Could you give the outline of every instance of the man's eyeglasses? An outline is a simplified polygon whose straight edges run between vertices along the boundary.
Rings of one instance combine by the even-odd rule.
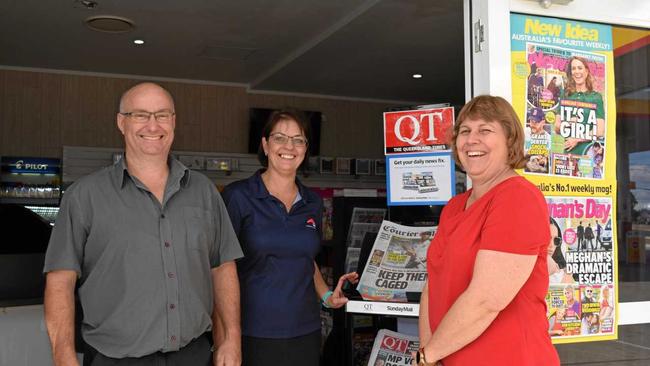
[[[308,143],[307,139],[303,136],[297,135],[299,136],[288,136],[282,133],[277,132],[270,135],[269,137],[272,142],[279,145],[285,145],[289,141],[291,141],[292,145],[298,147],[305,147]]]
[[[120,112],[120,114],[129,118],[138,123],[145,123],[149,121],[152,115],[155,119],[158,123],[166,123],[170,122],[175,114],[174,112],[168,111],[151,112],[143,111],[137,111],[133,112]]]

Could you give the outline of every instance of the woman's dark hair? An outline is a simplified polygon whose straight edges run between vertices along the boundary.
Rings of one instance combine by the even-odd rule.
[[[309,142],[311,138],[311,131],[310,126],[303,112],[293,108],[288,107],[272,112],[262,130],[262,137],[268,142],[271,133],[277,124],[282,121],[295,121],[298,125],[302,133],[307,139],[307,144],[304,159],[298,169],[303,171],[307,170],[309,163]],[[260,140],[257,157],[260,163],[264,168],[268,168],[268,158],[265,154],[261,140]]]
[[[557,263],[559,268],[562,269],[566,268],[566,260],[561,250],[562,238],[562,232],[559,225],[553,217],[549,217],[550,225],[554,226],[557,230],[558,236],[552,238],[554,242],[555,249],[551,257]]]
[[[557,230],[559,238],[560,236],[561,238],[562,231],[561,233],[561,229],[559,225],[553,217],[549,217],[550,225],[553,225]]]

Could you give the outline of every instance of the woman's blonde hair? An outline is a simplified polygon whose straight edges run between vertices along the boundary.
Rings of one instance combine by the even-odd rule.
[[[508,159],[507,164],[514,169],[520,169],[524,167],[526,163],[524,151],[524,141],[525,135],[519,119],[511,105],[504,99],[498,96],[482,95],[473,98],[460,111],[453,129],[453,134],[451,140],[451,146],[454,158],[460,164],[456,142],[460,127],[466,119],[490,121],[495,121],[500,123],[506,135],[508,152]]]

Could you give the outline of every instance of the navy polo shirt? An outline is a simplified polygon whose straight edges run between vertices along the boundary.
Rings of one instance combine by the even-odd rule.
[[[269,194],[262,180],[261,170],[247,179],[232,183],[225,188],[223,195],[233,226],[244,252],[244,257],[237,261],[241,292],[242,335],[263,338],[291,338],[307,334],[320,329],[319,303],[313,280],[314,272],[314,260],[320,249],[322,210],[322,199],[295,179],[299,189],[299,197],[288,212],[281,201]]]

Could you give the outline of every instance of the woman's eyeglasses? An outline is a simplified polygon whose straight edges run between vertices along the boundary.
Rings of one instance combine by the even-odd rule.
[[[285,145],[289,141],[291,141],[292,145],[298,147],[305,147],[308,143],[307,139],[303,136],[298,135],[296,136],[288,136],[282,133],[278,132],[270,135],[269,138],[273,143],[280,145]]]

